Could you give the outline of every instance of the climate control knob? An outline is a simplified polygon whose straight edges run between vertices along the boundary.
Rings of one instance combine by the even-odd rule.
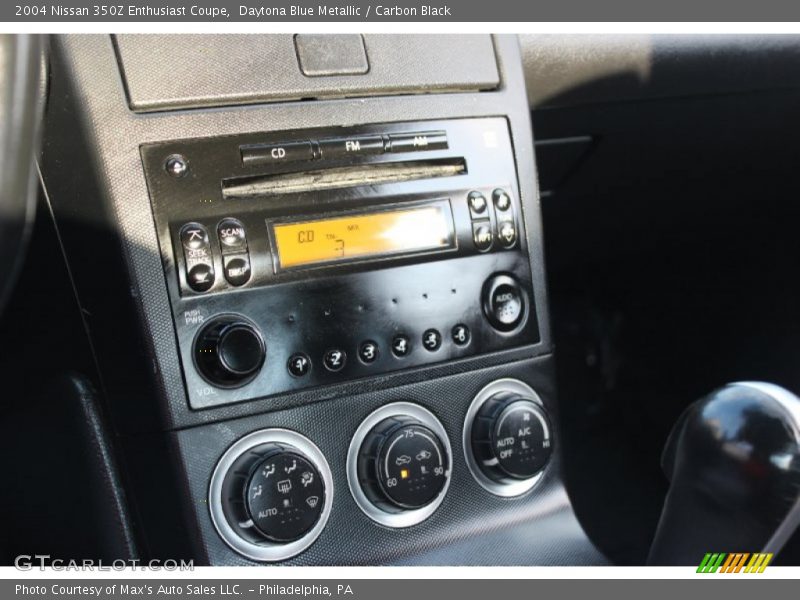
[[[469,409],[464,432],[464,441],[468,464],[479,483],[491,492],[505,496],[517,495],[531,488],[549,461],[552,451],[552,430],[548,416],[537,394],[523,382],[508,379],[492,383],[480,392]]]
[[[278,561],[294,556],[311,545],[320,534],[330,514],[333,495],[333,482],[329,466],[321,452],[310,440],[295,432],[282,429],[268,429],[255,432],[240,439],[226,450],[213,473],[209,490],[209,505],[213,522],[222,539],[237,552],[251,559],[261,561]]]
[[[263,364],[266,356],[266,346],[256,326],[240,317],[232,316],[221,316],[213,319],[202,328],[194,343],[194,357],[197,368],[209,382],[219,387],[238,387],[249,382],[257,375]]]
[[[392,527],[405,527],[419,522],[430,516],[442,501],[449,485],[451,458],[450,446],[443,426],[430,412],[420,406],[408,403],[397,403],[382,407],[373,413],[361,424],[351,444],[348,456],[348,477],[354,498],[362,510],[375,521]]]
[[[435,433],[414,418],[402,415],[385,419],[376,425],[369,433],[362,446],[362,452],[359,458],[359,480],[369,498],[377,505],[389,505],[385,508],[415,509],[427,505],[439,495],[447,480],[446,474],[449,468],[448,457],[441,441]]]

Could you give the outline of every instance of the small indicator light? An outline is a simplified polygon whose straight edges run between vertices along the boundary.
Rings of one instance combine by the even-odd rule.
[[[404,468],[405,469],[401,469],[400,473],[401,479],[407,479],[409,475],[409,470]]]

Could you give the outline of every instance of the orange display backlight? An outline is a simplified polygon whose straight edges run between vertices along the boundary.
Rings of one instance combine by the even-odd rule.
[[[276,224],[272,225],[280,269],[369,257],[375,257],[452,247],[454,241],[452,221],[444,203],[419,207],[298,222]]]

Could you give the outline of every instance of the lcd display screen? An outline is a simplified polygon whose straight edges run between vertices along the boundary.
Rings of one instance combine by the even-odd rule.
[[[431,204],[394,210],[386,210],[298,222],[272,224],[273,237],[276,246],[279,269],[283,269],[325,263],[332,263],[362,258],[372,258],[440,249],[454,248],[455,240],[452,219],[447,200]]]

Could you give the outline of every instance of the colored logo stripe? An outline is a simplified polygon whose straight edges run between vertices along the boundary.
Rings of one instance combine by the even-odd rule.
[[[773,557],[773,553],[706,553],[697,570],[698,573],[715,573],[719,570],[720,573],[738,573],[743,571],[745,573],[763,573]]]

